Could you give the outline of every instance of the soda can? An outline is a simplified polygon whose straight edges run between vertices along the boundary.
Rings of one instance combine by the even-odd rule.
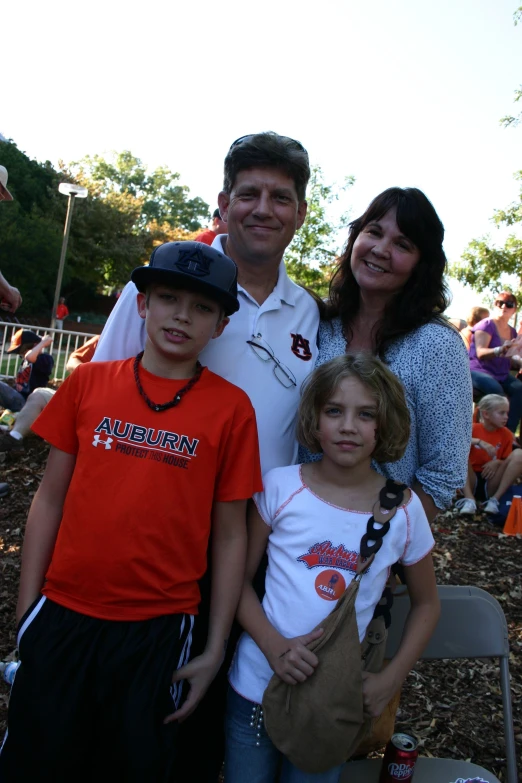
[[[412,781],[418,752],[417,748],[418,744],[417,740],[410,735],[403,733],[396,733],[391,738],[386,748],[382,765],[379,783],[394,783],[397,781]]]

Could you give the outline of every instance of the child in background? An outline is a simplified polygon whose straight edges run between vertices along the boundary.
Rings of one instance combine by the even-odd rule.
[[[211,340],[219,337],[237,308],[237,268],[231,259],[208,246],[190,242],[171,242],[155,248],[149,265],[135,269],[131,276],[138,289],[137,307],[147,332],[145,351],[125,361],[83,363],[66,379],[32,428],[51,444],[45,475],[32,503],[25,532],[17,613],[20,662],[10,697],[7,734],[0,754],[1,783],[37,781],[92,783],[164,783],[175,779],[175,764],[184,749],[176,746],[177,723],[194,710],[220,667],[243,580],[246,545],[246,503],[262,487],[255,415],[246,393],[199,364],[198,355]],[[207,569],[207,548],[212,529],[212,569],[209,629],[205,651],[190,661],[192,629],[200,598],[198,583]],[[183,680],[190,686],[186,700],[180,703]]]
[[[285,682],[294,685],[313,675],[319,659],[306,646],[321,633],[311,631],[334,607],[357,570],[361,540],[386,479],[371,467],[372,459],[382,462],[399,461],[409,440],[410,419],[402,384],[384,364],[369,354],[342,355],[317,368],[305,385],[298,416],[298,439],[313,452],[323,452],[322,461],[273,469],[264,476],[264,491],[256,494],[249,513],[247,567],[237,618],[244,629],[229,675],[230,686],[227,707],[225,771],[226,783],[275,783],[281,755],[267,734],[259,711],[264,692],[274,672]],[[356,606],[359,640],[363,639],[394,562],[403,563],[412,605],[399,651],[382,673],[364,675],[364,701],[367,714],[377,717],[397,691],[422,652],[438,620],[439,608],[431,551],[434,541],[422,504],[415,493],[407,489],[369,571],[362,576]],[[280,783],[337,783],[341,773],[341,766],[319,774],[304,774],[283,756]],[[254,590],[252,580],[266,548],[269,561],[262,605]],[[313,551],[325,553],[324,561]]]
[[[455,506],[461,514],[473,514],[477,512],[477,500],[482,501],[482,510],[489,514],[496,514],[499,510],[499,501],[503,494],[522,474],[522,449],[513,450],[513,433],[506,427],[509,411],[509,400],[502,395],[490,394],[483,397],[478,403],[479,421],[473,423],[471,445],[467,481],[463,491],[464,497],[456,502]]]

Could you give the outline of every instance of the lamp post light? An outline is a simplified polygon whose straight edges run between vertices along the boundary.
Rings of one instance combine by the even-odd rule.
[[[88,189],[72,183],[59,183],[59,192],[69,197],[66,220],[65,225],[56,286],[51,321],[51,328],[55,328],[56,324],[56,311],[58,306],[62,281],[64,267],[74,204],[75,198],[86,198],[88,194]]]

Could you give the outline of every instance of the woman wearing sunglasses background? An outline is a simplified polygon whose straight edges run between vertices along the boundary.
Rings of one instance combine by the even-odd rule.
[[[517,298],[510,292],[501,292],[495,299],[492,316],[482,320],[472,328],[473,335],[469,351],[472,380],[474,390],[482,394],[506,394],[510,401],[509,416],[506,426],[514,433],[522,415],[522,382],[509,373],[511,369],[520,367],[517,360],[506,355],[513,341],[517,336],[515,328],[508,323],[517,312]]]

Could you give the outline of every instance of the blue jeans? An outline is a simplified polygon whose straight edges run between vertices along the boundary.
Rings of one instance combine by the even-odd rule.
[[[19,412],[25,404],[26,398],[21,394],[5,382],[0,381],[0,405],[14,412]]]
[[[475,371],[471,371],[471,375],[473,388],[485,394],[499,394],[508,397],[510,403],[508,420],[506,426],[514,433],[522,416],[522,382],[508,373],[507,378],[500,382],[487,373]]]
[[[225,777],[226,783],[275,783],[278,779],[280,783],[338,783],[344,764],[322,773],[310,774],[299,770],[285,757],[274,746],[265,729],[263,719],[261,706],[245,699],[229,687],[227,703],[226,722]],[[280,778],[276,777],[280,767]]]

